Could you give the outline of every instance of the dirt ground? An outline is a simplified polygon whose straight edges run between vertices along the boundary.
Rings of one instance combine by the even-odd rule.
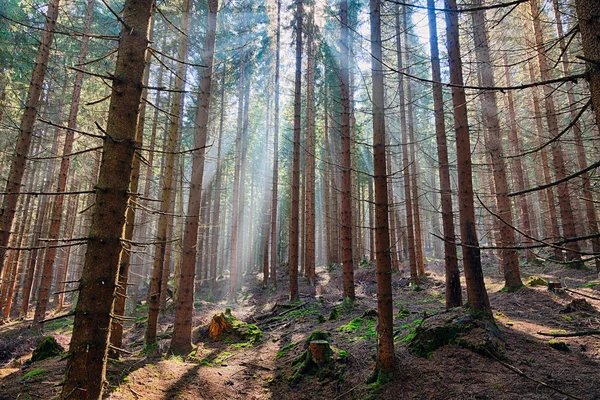
[[[125,348],[133,353],[108,362],[106,399],[329,399],[600,399],[600,335],[555,338],[566,345],[561,351],[549,345],[552,336],[541,336],[538,332],[554,333],[577,332],[600,328],[600,283],[595,271],[567,269],[552,263],[535,263],[521,267],[525,283],[532,274],[563,285],[567,290],[556,294],[543,286],[528,286],[514,293],[502,292],[502,280],[495,267],[496,261],[487,259],[485,269],[486,281],[495,318],[505,344],[504,362],[452,344],[438,349],[428,358],[419,358],[409,353],[407,343],[422,320],[444,310],[444,285],[442,261],[429,261],[427,268],[431,275],[422,281],[422,291],[412,291],[405,273],[400,272],[393,275],[397,370],[393,381],[379,387],[366,384],[365,380],[374,367],[376,342],[376,279],[373,267],[359,268],[355,273],[357,301],[352,307],[342,301],[341,267],[319,267],[317,288],[311,288],[301,279],[301,303],[289,305],[286,293],[288,275],[280,275],[276,292],[262,289],[260,275],[248,274],[237,305],[228,305],[224,299],[215,302],[199,301],[195,304],[196,348],[193,355],[185,359],[166,354],[173,320],[166,316],[160,322],[160,355],[145,356],[142,339],[145,327],[145,308],[142,304],[137,311],[137,320],[126,327]],[[25,362],[42,336],[31,331],[28,320],[0,325],[0,399],[51,399],[57,397],[66,361],[59,356],[26,366]],[[336,349],[335,373],[322,377],[303,375],[294,378],[293,361],[304,351],[304,339],[315,329],[331,333],[331,345]],[[237,318],[257,325],[264,333],[260,344],[213,341],[207,338],[206,329],[214,313],[223,311],[228,306]],[[48,322],[45,334],[51,334],[67,349],[73,318]],[[575,299],[585,299],[587,304],[574,309],[568,305]],[[223,279],[217,298],[225,298],[226,283]]]

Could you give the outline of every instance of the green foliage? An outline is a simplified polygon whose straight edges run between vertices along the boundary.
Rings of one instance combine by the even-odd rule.
[[[22,380],[27,380],[40,375],[44,374],[46,371],[43,369],[34,369],[30,371],[23,376]]]
[[[592,288],[592,289],[596,286],[600,286],[600,282],[596,281],[591,281],[593,282],[589,282],[580,286],[582,288]]]
[[[376,338],[377,336],[375,325],[374,321],[358,317],[354,319],[347,324],[341,326],[336,329],[337,331],[346,332],[355,332],[360,334],[353,340],[363,339]]]
[[[403,303],[399,302],[397,304],[399,308],[399,310],[397,314],[398,319],[403,320],[409,317],[410,313],[410,312],[406,306]]]
[[[569,322],[573,322],[574,318],[570,315],[564,314],[562,314],[562,317],[565,321]]]
[[[325,322],[326,320],[326,318],[322,315],[318,315],[318,323],[320,324]]]
[[[328,320],[333,321],[334,321],[338,319],[339,317],[339,312],[337,308],[335,308],[330,312]]]

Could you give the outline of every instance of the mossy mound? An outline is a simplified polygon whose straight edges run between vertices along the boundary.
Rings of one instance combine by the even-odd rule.
[[[254,324],[250,324],[236,319],[231,313],[231,309],[227,308],[224,313],[218,313],[214,315],[209,326],[208,333],[209,338],[215,340],[219,340],[226,336],[235,336],[244,341],[247,341],[253,344],[260,343],[262,340],[262,331]]]
[[[595,308],[589,303],[585,299],[575,298],[570,303],[566,305],[564,309],[559,312],[562,313],[570,313],[582,311],[585,312],[596,312]]]
[[[427,318],[416,328],[414,336],[410,339],[408,347],[410,352],[419,357],[431,357],[434,351],[446,345],[454,344],[471,350],[480,354],[487,355],[491,354],[499,358],[504,358],[504,344],[499,330],[493,320],[463,308],[454,308]]]
[[[548,281],[538,276],[531,276],[528,278],[527,285],[528,286],[548,286]]]
[[[64,352],[64,348],[57,343],[56,339],[52,336],[47,336],[42,339],[41,343],[37,346],[33,352],[32,357],[30,361],[31,363],[39,361],[59,355]]]
[[[310,375],[317,376],[318,380],[331,379],[337,379],[341,381],[347,359],[347,354],[345,351],[336,349],[330,345],[331,337],[330,333],[318,330],[315,330],[305,339],[304,350],[292,363],[294,373],[289,379],[295,382],[305,375]],[[339,361],[340,365],[335,361]]]
[[[564,342],[556,340],[553,339],[548,342],[549,346],[557,350],[565,352],[569,352],[571,351],[567,344]]]

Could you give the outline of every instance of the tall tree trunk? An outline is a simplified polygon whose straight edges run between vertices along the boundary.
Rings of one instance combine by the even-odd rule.
[[[212,298],[217,275],[218,254],[220,233],[220,211],[222,183],[222,155],[223,129],[225,110],[225,79],[226,73],[225,66],[223,66],[221,81],[220,106],[220,116],[219,123],[217,155],[217,162],[215,175],[215,197],[213,205],[213,219],[210,268],[209,293],[209,297]]]
[[[482,110],[482,117],[485,130],[484,139],[486,149],[491,159],[497,206],[497,211],[500,237],[498,243],[503,249],[501,250],[504,276],[505,280],[505,288],[512,292],[523,286],[520,275],[519,264],[517,251],[514,247],[516,243],[513,222],[511,202],[508,196],[509,190],[504,161],[504,155],[500,129],[499,112],[494,91],[487,90],[482,93],[480,98]],[[473,32],[476,56],[480,73],[478,75],[480,86],[487,87],[495,86],[494,78],[489,49],[485,21],[485,15],[483,9],[472,13]],[[482,0],[475,0],[473,4],[481,7]]]
[[[442,84],[433,83],[433,93],[435,124],[438,160],[439,164],[438,172],[439,172],[442,215],[442,222],[444,234],[445,271],[446,279],[446,308],[462,306],[462,296],[458,263],[454,222],[454,216],[452,208],[452,194],[450,176],[450,170],[443,105]],[[427,0],[429,29],[431,62],[432,66],[432,81],[441,83],[441,74],[438,43],[437,24],[434,8],[435,0]]]
[[[600,32],[600,9],[596,0],[575,0],[575,5],[579,27],[581,34],[581,42],[588,72],[588,81],[590,86],[591,96],[597,126],[600,126],[600,69],[598,65],[600,62],[600,41],[598,38],[598,32]]]
[[[354,301],[355,297],[354,282],[354,266],[353,245],[352,241],[353,233],[352,201],[351,180],[350,121],[349,80],[349,51],[348,4],[347,0],[342,0],[340,7],[341,36],[340,41],[340,101],[341,105],[340,132],[340,142],[341,146],[340,157],[341,181],[341,234],[343,281],[343,298]]]
[[[119,268],[118,283],[113,313],[116,317],[124,317],[125,311],[131,255],[133,248],[131,245],[125,244],[125,248],[122,249],[119,261]],[[140,174],[141,163],[139,154],[133,158],[130,178],[129,191],[131,194],[130,203],[126,209],[125,222],[125,226],[123,232],[123,238],[126,243],[132,241],[134,232],[136,215],[134,201],[137,201],[137,196]],[[122,344],[124,324],[124,319],[113,321],[111,327],[110,342],[114,349],[109,352],[113,358],[118,358],[119,353],[114,348],[123,348]],[[137,148],[142,148],[146,113],[146,102],[143,100],[147,97],[148,89],[143,89],[135,137],[135,144]],[[149,81],[150,69],[150,52],[146,53],[143,83],[146,87]],[[149,40],[152,41],[152,34],[154,23],[152,19],[149,30]]]
[[[463,260],[464,271],[467,288],[467,306],[491,315],[491,309],[487,292],[485,286],[481,264],[480,252],[475,223],[473,196],[472,171],[470,137],[465,94],[462,72],[462,62],[460,54],[460,49],[458,25],[458,17],[456,0],[445,0],[446,16],[446,29],[448,54],[450,74],[450,81],[453,85],[452,90],[452,100],[454,108],[454,118],[457,150],[458,190]]]
[[[377,330],[378,334],[377,359],[373,378],[387,380],[393,374],[395,362],[393,336],[393,305],[391,279],[391,265],[389,235],[386,164],[384,105],[384,80],[382,62],[382,49],[380,11],[381,2],[377,0],[370,0],[371,59],[373,94],[373,141],[376,219],[376,239],[378,323]]]
[[[54,34],[54,30],[58,16],[60,0],[50,0],[47,5],[46,17],[40,40],[40,44],[36,56],[26,101],[19,129],[19,133],[4,192],[3,202],[0,211],[0,275],[2,271],[5,256],[21,188],[27,158],[31,145],[34,127],[43,86],[44,79],[48,64],[49,57]]]
[[[561,217],[561,222],[563,230],[563,236],[566,238],[572,238],[577,236],[574,217],[571,202],[568,182],[563,182],[557,186],[559,208]],[[533,16],[533,26],[541,78],[544,82],[550,79],[550,70],[547,64],[543,34],[540,20],[538,17],[539,9],[537,0],[530,0],[531,15]],[[553,89],[547,85],[543,85],[544,97],[544,103],[546,111],[546,119],[551,139],[554,138],[559,134],[558,122],[553,97]],[[551,143],[551,152],[554,166],[555,176],[557,180],[563,179],[567,174],[564,158],[560,143],[558,140]],[[569,242],[563,246],[568,249],[566,253],[566,261],[570,263],[572,267],[579,268],[583,266],[579,252],[580,248],[578,242]]]
[[[598,234],[599,229],[597,216],[593,199],[593,194],[589,174],[586,172],[581,175],[582,185],[583,188],[582,193],[589,234],[594,235]],[[560,46],[562,53],[562,68],[564,75],[569,75],[569,66],[567,48],[564,37],[561,17],[558,0],[553,0],[553,6]],[[577,156],[578,168],[582,170],[587,168],[587,163],[580,124],[576,122],[573,127],[573,131]],[[577,109],[575,98],[573,91],[573,82],[566,82],[566,88],[569,105],[571,120],[574,121],[577,119]],[[596,50],[595,59],[600,60],[600,46],[597,33],[600,28],[600,13],[596,12],[596,25],[591,27],[596,29],[596,40],[595,44]],[[597,84],[598,93],[592,92],[592,96],[596,95],[600,98],[600,79],[598,74],[594,75],[593,68],[590,72],[590,87],[593,87],[592,81],[597,80]],[[600,255],[600,238],[597,237],[591,240],[593,252]],[[585,46],[587,38],[585,38],[587,25],[580,21],[579,25],[582,36],[582,40]],[[600,273],[600,259],[598,256],[595,260],[596,269]],[[597,101],[593,106],[600,106],[600,101]],[[584,52],[587,58],[586,48],[584,46]],[[576,8],[578,4],[576,1]]]
[[[514,104],[513,93],[510,89],[506,94],[508,104],[510,129],[509,132],[509,140],[512,152],[516,155],[521,153],[521,147],[519,141],[518,127],[516,120],[516,114]],[[519,199],[519,205],[521,218],[520,218],[524,233],[529,237],[533,236],[531,225],[531,221],[529,203],[526,196],[522,195]],[[517,191],[525,190],[523,167],[521,157],[516,157],[511,160],[513,173]],[[507,58],[505,54],[504,59],[506,86],[511,86],[510,72]],[[526,260],[531,261],[534,257],[531,249],[525,248],[524,253]],[[526,246],[533,244],[530,238],[524,237],[521,242]]]
[[[155,250],[152,274],[148,297],[148,323],[145,335],[146,346],[152,346],[157,342],[156,338],[162,283],[163,269],[168,267],[165,263],[165,255],[169,239],[167,235],[169,215],[173,193],[174,168],[176,161],[176,154],[179,147],[179,126],[182,120],[183,94],[188,64],[181,62],[176,66],[174,92],[171,107],[171,115],[169,119],[168,135],[165,145],[165,156],[160,211],[156,237],[157,244]],[[186,33],[190,31],[190,11],[191,5],[190,0],[183,0],[181,31],[177,59],[183,61],[187,61],[188,51],[188,37]]]
[[[294,114],[293,131],[293,146],[292,169],[290,210],[289,245],[289,297],[292,302],[299,300],[298,285],[299,231],[299,212],[300,172],[300,143],[301,121],[301,106],[302,102],[301,87],[302,51],[303,19],[303,0],[296,0],[296,20],[295,33],[296,37],[295,62]]]
[[[115,293],[121,248],[121,238],[128,198],[129,180],[135,148],[135,137],[142,92],[146,49],[148,45],[149,25],[153,0],[126,0],[123,13],[123,27],[121,32],[106,129],[107,137],[104,142],[102,163],[100,169],[96,199],[86,257],[79,288],[79,297],[75,313],[73,332],[69,351],[70,355],[60,399],[98,399],[102,397],[105,374],[112,311]]]
[[[417,257],[415,241],[413,213],[413,198],[410,193],[414,190],[410,177],[410,173],[408,137],[408,133],[406,106],[403,59],[402,36],[400,30],[401,23],[400,20],[400,10],[397,6],[396,19],[396,44],[398,76],[398,90],[401,124],[401,130],[402,166],[404,182],[404,188],[406,215],[406,225],[410,272],[412,285],[418,285],[419,281],[418,276],[418,272]]]
[[[185,354],[192,350],[191,340],[196,253],[195,249],[197,241],[201,194],[205,159],[205,150],[210,110],[213,59],[215,44],[218,4],[218,0],[208,0],[208,15],[207,32],[204,43],[201,63],[203,66],[197,103],[197,112],[195,121],[194,146],[195,150],[192,154],[192,173],[187,212],[185,223],[183,245],[183,254],[179,289],[175,305],[175,318],[173,334],[169,351],[175,354]]]

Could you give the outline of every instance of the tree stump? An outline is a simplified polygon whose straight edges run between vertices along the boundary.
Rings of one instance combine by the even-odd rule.
[[[328,341],[326,340],[314,340],[309,342],[309,348],[308,350],[312,359],[315,363],[319,365],[324,363],[330,361],[332,357],[332,351]]]
[[[222,336],[227,334],[234,335],[243,340],[246,340],[252,343],[259,343],[262,339],[262,331],[254,324],[250,324],[236,319],[231,313],[231,309],[226,308],[225,312],[215,314],[212,319],[208,329],[208,335],[210,339],[219,340]]]

